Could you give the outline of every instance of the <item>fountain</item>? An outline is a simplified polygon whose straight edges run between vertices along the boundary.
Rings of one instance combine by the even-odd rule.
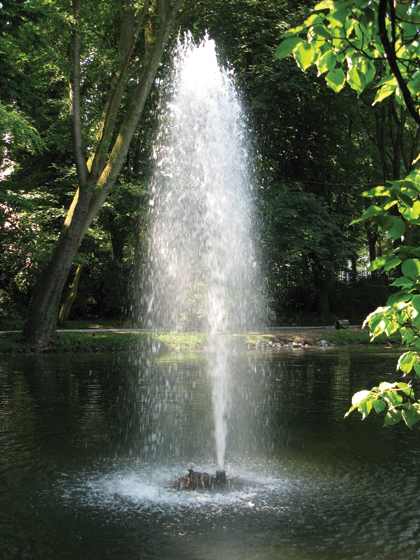
[[[214,42],[207,37],[197,47],[189,35],[179,41],[174,60],[173,76],[163,90],[160,125],[154,147],[155,169],[152,180],[150,202],[150,239],[145,299],[146,319],[148,327],[169,330],[205,330],[207,334],[207,369],[211,384],[216,455],[218,472],[224,472],[230,385],[231,381],[229,359],[231,352],[229,334],[251,326],[256,290],[256,264],[253,253],[252,218],[252,177],[247,135],[247,120],[242,108],[232,73],[218,65]]]
[[[246,147],[246,125],[230,74],[217,66],[214,45],[208,40],[198,48],[189,42],[179,45],[174,72],[173,90],[162,108],[160,133],[155,145],[156,166],[151,195],[151,237],[145,317],[154,328],[207,330],[208,344],[205,353],[150,354],[149,343],[130,352],[2,355],[0,370],[0,558],[122,560],[154,559],[287,560],[363,560],[420,557],[419,431],[383,429],[380,418],[365,425],[356,416],[342,420],[356,387],[372,386],[374,377],[395,368],[395,354],[380,347],[258,352],[237,351],[229,345],[229,333],[252,323],[256,279],[251,238],[252,183]],[[235,485],[230,492],[211,492],[213,485]],[[241,474],[244,484],[237,483],[232,470]],[[178,471],[189,466],[188,474],[180,478]]]

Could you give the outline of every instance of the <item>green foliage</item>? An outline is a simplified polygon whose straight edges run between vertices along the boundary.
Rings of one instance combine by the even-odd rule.
[[[346,83],[360,95],[386,62],[387,70],[378,83],[374,104],[380,103],[392,95],[400,105],[406,106],[413,118],[419,123],[419,116],[415,107],[420,95],[420,84],[417,63],[420,53],[420,46],[417,40],[420,8],[416,3],[396,3],[390,11],[388,3],[381,0],[366,3],[362,0],[346,1],[324,0],[315,6],[314,10],[303,24],[282,34],[283,40],[276,54],[280,59],[292,54],[303,71],[313,65],[317,67],[319,75],[323,74],[329,86],[338,93]],[[398,290],[389,297],[385,307],[379,307],[364,320],[369,326],[372,340],[383,334],[390,336],[398,332],[404,345],[415,348],[401,355],[397,368],[405,375],[420,375],[419,359],[420,341],[420,248],[413,244],[413,234],[420,223],[420,172],[414,169],[404,180],[388,181],[388,185],[373,188],[363,195],[377,200],[353,224],[369,219],[377,225],[378,231],[393,240],[393,248],[372,263],[370,269],[374,271],[400,270],[400,276],[392,283]],[[392,425],[403,420],[410,429],[420,418],[420,406],[410,383],[382,383],[370,391],[362,391],[354,395],[350,412],[357,409],[364,419],[373,408],[377,413],[385,413],[385,425]]]
[[[7,108],[0,102],[0,148],[6,149],[15,148],[25,149],[31,153],[37,152],[41,152],[45,146],[45,144],[38,131],[30,124],[29,119],[17,110],[11,108]]]
[[[385,307],[379,307],[365,319],[365,323],[369,328],[372,341],[382,334],[389,336],[398,333],[403,345],[415,348],[401,355],[397,367],[405,377],[420,376],[420,247],[408,245],[398,245],[384,256],[377,259],[371,264],[371,270],[385,270],[400,269],[401,275],[391,284],[400,289],[388,298]],[[363,194],[368,197],[375,197],[382,201],[377,205],[370,207],[358,221],[368,219],[375,221],[381,230],[386,233],[395,241],[410,233],[412,228],[419,224],[420,171],[413,171],[405,180],[390,182],[390,187],[379,187]],[[384,425],[391,425],[403,421],[411,428],[420,418],[419,401],[415,401],[414,389],[410,385],[398,383],[391,385],[383,383],[369,391],[358,392],[353,398],[353,405],[349,411],[357,409],[365,418],[373,406],[376,412],[386,412]],[[398,208],[398,216],[389,214],[392,208]]]
[[[420,401],[416,401],[414,391],[410,384],[399,382],[391,383],[383,382],[377,387],[375,387],[370,391],[363,390],[353,395],[352,402],[352,406],[345,416],[357,409],[362,415],[362,419],[366,418],[373,409],[378,414],[385,412],[385,417],[384,426],[389,426],[398,423],[403,420],[410,429],[420,420]]]
[[[349,241],[340,218],[332,213],[324,199],[312,193],[306,191],[300,186],[293,188],[285,186],[283,191],[278,190],[268,206],[271,220],[275,226],[278,239],[276,246],[287,266],[294,265],[299,262],[311,260],[324,269],[331,271],[345,268],[354,251],[354,245]]]
[[[368,2],[361,0],[326,0],[317,4],[311,14],[302,24],[282,34],[283,40],[277,50],[277,55],[280,59],[292,54],[300,67],[305,70],[312,65],[316,65],[319,75],[323,74],[329,86],[338,93],[347,82],[359,95],[374,78],[378,67],[375,61],[384,60],[389,56],[381,40],[378,19],[379,0]],[[420,54],[420,46],[417,40],[418,26],[420,19],[420,7],[416,4],[397,2],[396,17],[392,18],[392,34],[391,30],[391,17],[387,14],[386,22],[393,44],[397,57],[398,69],[414,100],[420,95],[420,83],[417,65],[414,61],[418,59]],[[378,82],[374,103],[380,102],[390,95],[395,95],[397,102],[404,106],[403,93],[394,73],[390,72]]]
[[[321,289],[331,301],[334,281],[339,270],[347,270],[350,256],[356,261],[365,241],[364,232],[356,228],[349,228],[349,222],[363,211],[363,202],[358,195],[364,188],[356,184],[376,182],[382,179],[382,171],[376,147],[371,140],[376,128],[375,109],[366,110],[367,101],[357,100],[355,93],[347,88],[338,97],[309,66],[305,73],[299,71],[290,56],[273,61],[273,51],[278,43],[279,30],[283,31],[307,15],[310,5],[292,2],[237,0],[233,2],[209,2],[205,25],[216,40],[222,59],[227,60],[235,69],[235,75],[250,109],[250,120],[255,131],[256,169],[261,184],[256,194],[262,233],[261,247],[270,294],[274,297],[278,318],[288,311],[283,302],[287,302],[290,291],[299,289],[301,277],[312,287],[311,297],[320,312]],[[314,53],[310,47],[301,57],[305,67]],[[291,39],[284,53],[290,52],[301,39],[297,36]],[[294,203],[299,208],[293,216]],[[290,231],[283,223],[291,224]]]

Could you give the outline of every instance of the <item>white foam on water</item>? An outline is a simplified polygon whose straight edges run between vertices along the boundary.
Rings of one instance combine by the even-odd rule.
[[[112,510],[149,510],[162,513],[177,510],[204,510],[208,507],[212,510],[241,509],[251,509],[257,506],[267,506],[269,501],[285,488],[285,482],[271,477],[266,478],[247,471],[247,478],[241,477],[237,479],[242,483],[237,489],[226,491],[180,491],[172,487],[173,482],[180,476],[186,474],[186,470],[181,468],[176,470],[165,467],[116,468],[106,472],[79,473],[76,477],[63,473],[58,483],[61,496],[64,501],[76,501],[80,504]]]

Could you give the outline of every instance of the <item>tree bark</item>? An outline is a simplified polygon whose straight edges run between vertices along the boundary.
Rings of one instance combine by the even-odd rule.
[[[82,265],[79,265],[77,268],[73,283],[70,288],[67,296],[60,310],[57,323],[59,327],[64,326],[70,314],[71,309],[72,305],[76,298],[80,279],[82,271]]]
[[[80,53],[81,43],[79,22],[81,10],[81,0],[74,0],[73,7],[75,24],[72,30],[71,47],[73,66],[70,82],[70,99],[73,148],[79,182],[79,186],[67,216],[53,256],[34,291],[28,313],[28,317],[24,329],[24,335],[38,348],[48,348],[55,329],[61,295],[72,263],[87,230],[98,213],[115,183],[125,161],[131,141],[137,127],[170,34],[184,0],[177,0],[171,9],[167,0],[156,0],[149,10],[149,18],[158,18],[153,42],[146,47],[146,54],[136,88],[111,151],[108,152],[107,141],[112,135],[112,126],[115,122],[115,99],[121,101],[120,92],[109,101],[104,119],[103,134],[106,138],[100,144],[93,160],[100,163],[93,165],[90,174],[82,142],[80,109]],[[128,65],[125,60],[121,72],[127,72]],[[133,32],[133,42],[139,30],[138,26]],[[150,13],[150,9],[156,9],[156,13]],[[107,160],[104,166],[99,162]]]
[[[397,80],[399,86],[407,109],[409,113],[417,124],[420,124],[420,115],[417,110],[408,88],[401,73],[398,65],[395,47],[395,32],[393,31],[392,34],[391,40],[389,39],[387,30],[386,19],[388,14],[391,21],[391,26],[394,31],[396,19],[394,3],[395,0],[379,0],[378,11],[378,33],[386,54],[388,63],[391,70]]]

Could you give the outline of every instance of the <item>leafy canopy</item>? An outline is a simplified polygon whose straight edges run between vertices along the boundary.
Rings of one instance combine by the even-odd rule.
[[[420,116],[417,108],[420,96],[419,43],[420,6],[415,2],[394,2],[390,0],[324,0],[316,5],[313,11],[303,24],[289,30],[282,35],[283,40],[277,50],[277,58],[292,55],[303,72],[314,65],[332,89],[337,92],[341,91],[347,82],[359,95],[377,75],[375,105],[393,94],[398,103],[407,109],[416,123],[420,125]],[[390,296],[385,307],[380,307],[366,318],[365,323],[369,325],[372,340],[384,332],[388,336],[398,331],[409,350],[400,356],[397,367],[404,376],[420,376],[420,247],[412,246],[411,241],[413,228],[420,225],[420,170],[414,169],[403,181],[389,181],[386,186],[376,187],[364,193],[366,197],[375,199],[376,203],[368,208],[354,223],[371,219],[381,232],[389,236],[394,242],[394,247],[386,255],[375,260],[369,269],[388,271],[398,267],[402,274],[392,285],[400,289]],[[385,414],[385,425],[392,425],[403,420],[410,429],[420,418],[420,406],[411,383],[383,383],[369,391],[360,391],[353,396],[352,406],[347,414],[356,409],[365,417],[373,410]]]
[[[380,79],[374,103],[378,103],[387,97],[394,94],[398,103],[412,105],[417,102],[420,92],[420,75],[417,62],[420,54],[420,44],[418,40],[418,26],[420,22],[420,6],[408,2],[393,4],[383,0],[346,0],[340,1],[324,0],[316,5],[310,16],[299,26],[289,30],[281,36],[283,40],[277,50],[277,58],[284,58],[291,53],[301,69],[305,70],[315,64],[319,75],[323,75],[331,88],[338,93],[347,82],[359,95],[383,67],[376,62],[381,61],[386,62],[388,72]],[[411,101],[405,96],[407,89],[411,97]]]

